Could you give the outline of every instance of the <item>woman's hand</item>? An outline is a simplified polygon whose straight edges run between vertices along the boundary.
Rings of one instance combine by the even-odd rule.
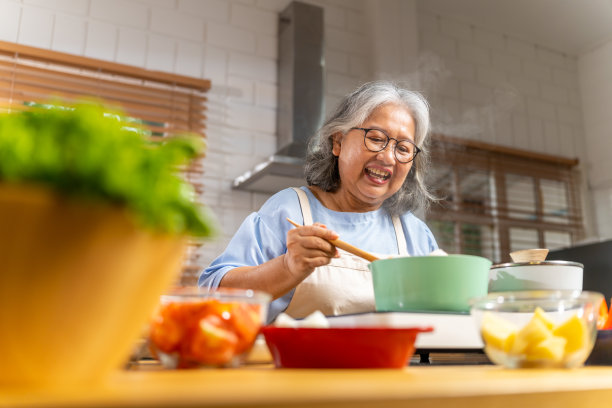
[[[328,264],[333,257],[339,257],[337,249],[328,240],[339,239],[338,234],[328,229],[322,224],[317,223],[310,226],[302,226],[289,230],[287,237],[287,252],[260,265],[252,266],[244,266],[232,269],[226,273],[220,282],[220,286],[260,290],[271,294],[274,300],[281,297],[295,287],[319,266]]]
[[[327,229],[325,225],[318,223],[308,226],[302,226],[289,230],[287,236],[287,252],[283,257],[285,269],[296,280],[296,284],[300,282],[310,274],[317,267],[328,264],[332,258],[340,256],[335,246],[328,241],[338,239],[338,234],[331,230]]]

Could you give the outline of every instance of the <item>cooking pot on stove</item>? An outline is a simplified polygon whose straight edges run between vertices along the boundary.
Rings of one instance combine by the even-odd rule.
[[[576,262],[557,260],[532,261],[507,263],[493,265],[490,269],[489,275],[488,292],[514,291],[531,290],[582,290],[583,284],[583,264]]]

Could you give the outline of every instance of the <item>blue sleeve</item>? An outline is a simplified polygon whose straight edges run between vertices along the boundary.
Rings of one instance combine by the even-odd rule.
[[[198,282],[199,286],[204,286],[216,289],[227,272],[238,267],[260,265],[287,252],[286,237],[289,229],[293,228],[286,218],[290,218],[298,223],[304,223],[296,192],[291,189],[285,189],[271,197],[258,212],[250,214],[243,222],[230,241],[224,252],[220,255],[206,268],[201,273]],[[272,317],[285,310],[288,305],[293,293],[292,291],[286,295],[273,301],[270,307],[269,317]]]
[[[421,220],[412,214],[408,213],[401,217],[407,244],[408,253],[414,255],[426,255],[439,248],[436,240],[428,226]]]

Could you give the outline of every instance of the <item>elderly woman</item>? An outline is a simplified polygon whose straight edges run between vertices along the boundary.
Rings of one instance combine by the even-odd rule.
[[[317,310],[329,315],[375,311],[371,274],[365,261],[335,248],[328,240],[341,239],[365,250],[379,254],[424,255],[437,249],[436,241],[427,226],[413,214],[424,209],[432,198],[423,181],[427,163],[426,143],[429,126],[428,104],[420,94],[403,89],[390,82],[379,81],[365,84],[344,98],[336,110],[310,142],[305,169],[308,187],[285,189],[275,194],[256,212],[246,218],[224,252],[200,275],[200,286],[249,288],[269,292],[274,298],[270,307],[269,321],[283,311],[295,318],[301,318]],[[293,228],[286,218],[302,223],[303,227]]]

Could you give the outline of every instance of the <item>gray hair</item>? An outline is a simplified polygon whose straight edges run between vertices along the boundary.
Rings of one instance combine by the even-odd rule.
[[[425,173],[429,165],[428,135],[430,123],[429,118],[429,105],[420,93],[407,90],[394,83],[387,81],[375,81],[364,84],[344,98],[336,109],[319,130],[309,140],[305,166],[305,175],[308,185],[314,185],[328,192],[335,192],[340,186],[340,179],[338,167],[338,158],[332,154],[333,135],[339,132],[345,135],[351,128],[361,126],[378,107],[391,103],[405,107],[411,114],[415,122],[415,144],[422,150],[415,159],[413,165],[402,186],[396,193],[385,201],[383,205],[391,215],[400,215],[407,211],[417,212],[426,210],[429,203],[436,199],[425,183]]]

